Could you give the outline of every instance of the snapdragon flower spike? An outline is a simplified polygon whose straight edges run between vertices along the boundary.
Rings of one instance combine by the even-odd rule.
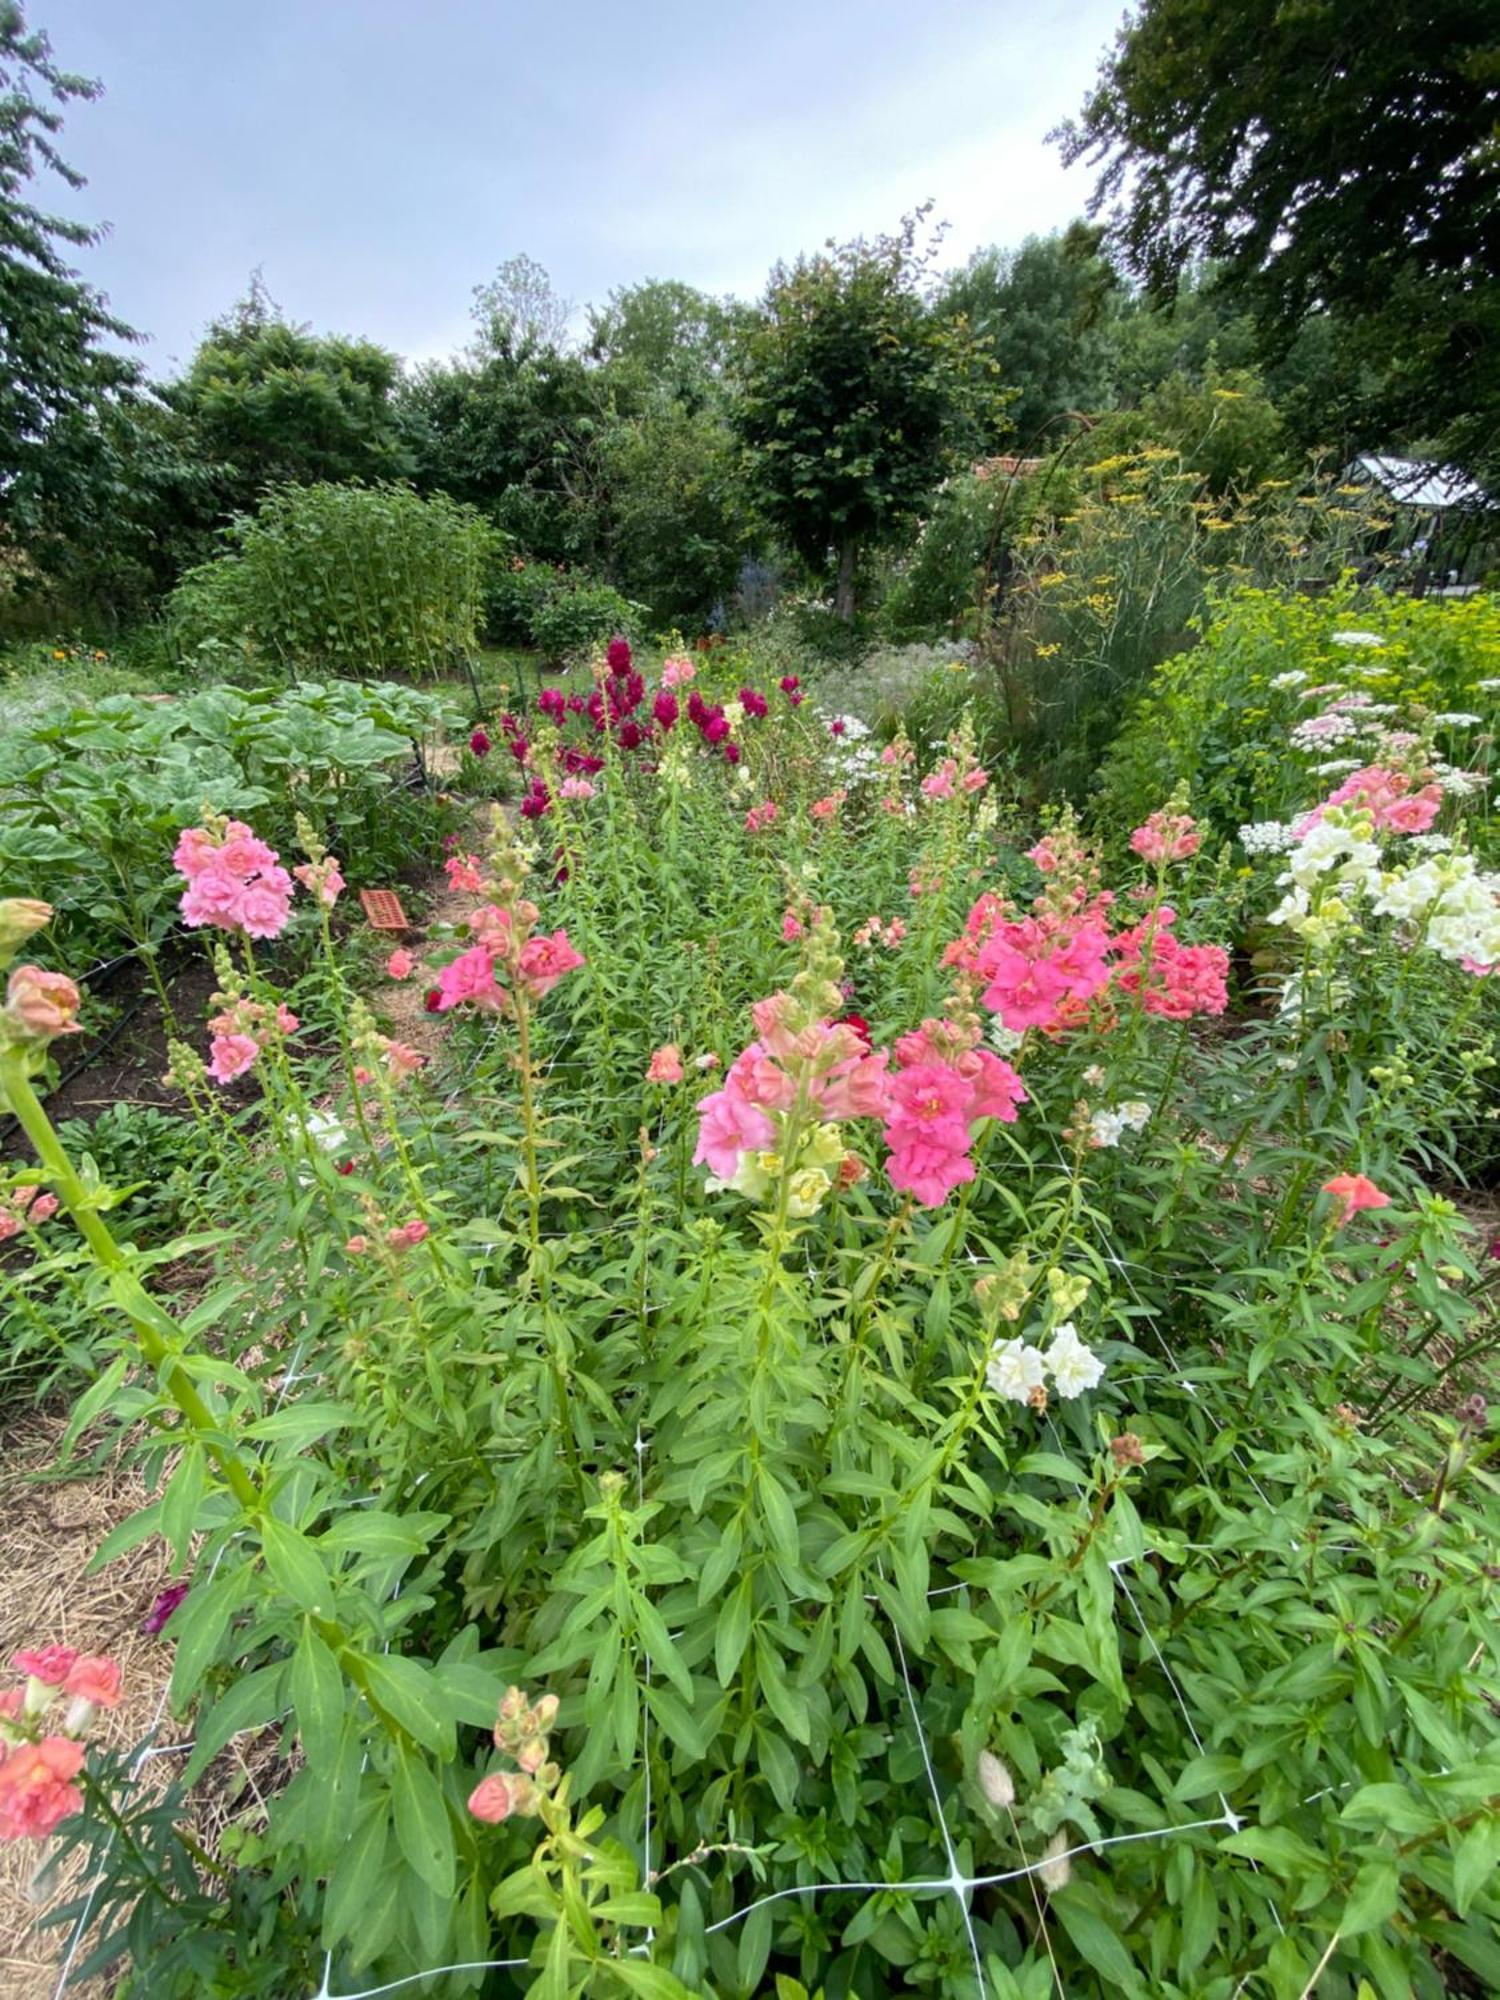
[[[1344,806],[1369,812],[1375,831],[1412,835],[1428,832],[1442,807],[1443,797],[1441,786],[1434,781],[1420,784],[1406,772],[1377,765],[1363,766],[1352,772],[1328,797],[1295,824],[1295,836],[1302,842],[1332,809]]]
[[[772,994],[751,1006],[757,1036],[730,1065],[721,1087],[698,1101],[700,1120],[694,1163],[708,1166],[710,1190],[730,1188],[753,1200],[767,1198],[783,1181],[787,1214],[795,1219],[814,1215],[835,1185],[851,1185],[841,1125],[851,1119],[884,1117],[889,1107],[888,1051],[874,1051],[851,1025],[828,1018],[841,1003],[837,942],[826,909],[814,908],[805,898],[795,916],[802,929],[803,965],[790,990]]]
[[[1116,992],[1134,996],[1145,1012],[1176,1020],[1223,1012],[1227,1004],[1228,952],[1219,945],[1183,946],[1173,932],[1177,912],[1164,903],[1134,926],[1110,932],[1113,893],[1101,887],[1098,868],[1067,814],[1028,854],[1043,876],[1043,888],[1024,917],[1002,897],[987,892],[972,906],[963,935],[948,947],[943,960],[982,981],[982,1001],[1007,1031],[1060,1033],[1084,1023],[1095,1003]],[[1179,825],[1168,845],[1188,837]]]
[[[957,1187],[976,1177],[970,1150],[977,1126],[990,1116],[1011,1123],[1028,1095],[1017,1072],[1007,1062],[980,1046],[980,1021],[957,1007],[956,1018],[927,1019],[919,1029],[899,1038],[894,1047],[899,1070],[891,1085],[891,1108],[883,1132],[890,1154],[886,1168],[893,1186],[927,1207],[939,1207]]]
[[[11,1664],[26,1677],[25,1685],[0,1693],[0,1840],[43,1838],[82,1806],[82,1793],[73,1782],[84,1765],[84,1750],[77,1739],[88,1729],[99,1709],[118,1706],[122,1678],[119,1663],[110,1657],[81,1655],[73,1647],[55,1644],[18,1653]],[[43,1721],[60,1698],[68,1701],[60,1732],[45,1732]]]
[[[435,1000],[429,999],[430,1010],[444,1014],[461,1005],[471,1005],[484,1012],[505,1012],[517,991],[534,1000],[545,996],[569,973],[585,963],[561,928],[547,936],[536,932],[540,913],[536,904],[522,894],[522,885],[533,855],[521,847],[503,813],[497,808],[494,815],[490,881],[482,883],[493,899],[472,913],[468,922],[473,944],[439,972]]]
[[[202,827],[184,829],[174,850],[173,865],[187,885],[179,903],[183,921],[190,928],[212,927],[264,941],[279,936],[289,920],[293,887],[292,876],[280,864],[279,855],[243,822],[209,816]]]
[[[1195,821],[1185,813],[1161,809],[1150,814],[1144,823],[1133,830],[1129,843],[1132,851],[1151,862],[1161,864],[1189,858],[1198,851],[1200,840]]]
[[[276,1040],[296,1033],[301,1025],[297,1017],[281,1002],[274,1009],[245,995],[238,977],[225,953],[218,951],[218,970],[224,987],[213,995],[210,1003],[219,1010],[207,1022],[211,1040],[207,1074],[223,1086],[250,1072],[261,1052]]]

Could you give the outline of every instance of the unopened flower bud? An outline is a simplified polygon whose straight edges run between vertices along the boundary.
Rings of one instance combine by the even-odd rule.
[[[1037,1872],[1044,1886],[1051,1895],[1066,1887],[1071,1878],[1071,1861],[1067,1852],[1068,1842],[1065,1830],[1059,1829],[1049,1842]]]
[[[1118,1435],[1110,1441],[1110,1452],[1116,1466],[1122,1469],[1131,1466],[1140,1466],[1146,1461],[1142,1439],[1136,1434],[1128,1431]]]
[[[43,901],[26,898],[0,898],[0,953],[8,953],[47,925],[53,917],[53,906]]]
[[[544,1737],[530,1736],[523,1739],[515,1753],[516,1760],[522,1771],[529,1775],[534,1775],[546,1761],[546,1741]]]
[[[6,1010],[10,1024],[24,1036],[47,1041],[60,1035],[80,1032],[76,1017],[80,1004],[78,987],[64,975],[30,964],[17,967],[11,974],[7,987]]]
[[[475,1818],[490,1824],[502,1823],[518,1809],[515,1790],[520,1781],[511,1774],[501,1772],[485,1777],[472,1791],[468,1800],[468,1809]]]
[[[981,1790],[989,1803],[999,1808],[1009,1808],[1014,1804],[1015,1790],[1012,1775],[1003,1761],[986,1748],[978,1754],[976,1776]]]
[[[559,1697],[552,1693],[547,1693],[538,1698],[531,1708],[531,1716],[533,1727],[544,1734],[550,1730],[556,1719],[560,1705]]]
[[[1038,1414],[1045,1414],[1048,1407],[1048,1391],[1045,1383],[1037,1383],[1028,1393],[1026,1399],[1028,1406]]]

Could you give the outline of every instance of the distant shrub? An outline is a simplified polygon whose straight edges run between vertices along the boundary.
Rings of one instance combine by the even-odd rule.
[[[937,495],[912,549],[896,573],[883,605],[879,622],[888,636],[897,641],[950,632],[973,633],[980,619],[982,607],[1008,561],[1008,542],[1015,532],[1021,508],[1022,488],[1011,479],[964,474],[947,482]]]
[[[474,511],[440,496],[423,498],[404,486],[320,485],[274,489],[253,515],[238,516],[227,531],[227,553],[186,573],[168,603],[168,624],[179,652],[233,666],[235,662],[351,677],[393,672],[428,678],[440,675],[477,644],[485,568],[498,536]]]
[[[549,663],[560,663],[605,641],[617,631],[631,635],[639,632],[645,609],[587,572],[514,559],[494,564],[486,587],[486,635],[492,643],[536,647]]]

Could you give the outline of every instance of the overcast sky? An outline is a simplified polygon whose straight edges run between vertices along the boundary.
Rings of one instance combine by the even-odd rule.
[[[1115,0],[762,0],[752,5],[693,0],[113,0],[28,0],[28,19],[49,32],[59,64],[103,79],[103,99],[70,107],[62,150],[90,181],[85,193],[56,205],[110,225],[108,240],[79,259],[122,317],[152,337],[143,354],[151,373],[170,374],[212,317],[243,293],[256,265],[284,311],[323,330],[367,335],[413,359],[445,355],[468,338],[470,293],[502,260],[523,250],[547,267],[559,292],[581,304],[645,277],[678,278],[710,291],[757,296],[772,263],[835,237],[880,233],[928,197],[951,226],[944,261],[1064,225],[1087,201],[1087,170],[1065,171],[1043,134],[1077,109],[1124,11]]]

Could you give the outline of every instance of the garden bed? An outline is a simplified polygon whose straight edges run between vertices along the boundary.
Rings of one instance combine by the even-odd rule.
[[[201,1759],[267,1742],[266,1843],[228,1844],[236,1900],[176,1898],[142,1972],[171,1995],[263,1934],[281,1990],[347,1993],[441,1969],[453,1990],[562,1990],[747,2000],[770,1982],[876,2000],[897,1981],[954,1994],[1145,1994],[1256,1978],[1293,2000],[1315,1979],[1376,1978],[1381,1997],[1463,1990],[1494,1958],[1484,1854],[1491,1794],[1493,1472],[1476,1394],[1493,1366],[1493,1272],[1419,1150],[1475,1098],[1469,1009],[1487,998],[1439,923],[1430,936],[1372,906],[1418,869],[1409,820],[1453,828],[1432,896],[1463,886],[1464,809],[1404,767],[1335,802],[1282,848],[1311,886],[1296,923],[1367,870],[1359,945],[1301,987],[1271,966],[1272,1000],[1233,1016],[1226,949],[1285,885],[1214,855],[1179,799],[1157,806],[1110,859],[1062,815],[1039,837],[982,762],[964,716],[932,750],[839,737],[791,673],[763,693],[731,651],[645,675],[621,647],[571,709],[562,690],[496,730],[491,753],[525,769],[523,807],[470,822],[397,957],[337,921],[371,877],[306,833],[296,885],[266,844],[213,822],[172,842],[183,894],[232,936],[218,1016],[182,1068],[199,1152],[184,1192],[192,1262],[170,1236],[123,1260],[97,1234],[80,1296],[103,1384],[83,1413],[145,1458],[190,1591],[164,1634]],[[142,1887],[94,1798],[60,1832],[93,1849],[116,1920]],[[5,1072],[65,1205],[89,1211],[9,1062]],[[142,1832],[159,1868],[182,1858],[160,1823]],[[255,1091],[265,1116],[224,1118]]]

